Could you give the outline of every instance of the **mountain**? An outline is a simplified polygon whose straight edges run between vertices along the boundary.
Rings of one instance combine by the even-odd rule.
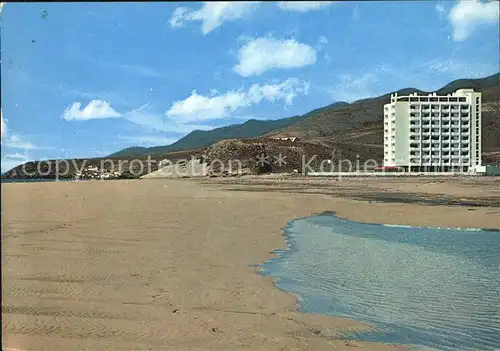
[[[161,154],[176,151],[202,148],[224,139],[244,139],[257,137],[265,134],[271,131],[287,127],[298,122],[307,116],[295,116],[287,118],[275,120],[259,120],[251,119],[242,124],[232,125],[218,128],[208,131],[195,130],[171,145],[151,147],[147,148],[143,147],[132,147],[116,152],[108,157],[119,157],[148,154]]]
[[[365,99],[344,106],[323,109],[318,113],[313,114],[293,125],[268,133],[266,137],[277,137],[287,135],[296,136],[303,140],[319,142],[327,145],[331,142],[383,147],[383,105],[389,102],[391,93],[377,97]],[[462,79],[456,80],[446,85],[436,92],[441,95],[450,93],[462,88],[471,88],[482,93],[482,138],[483,153],[500,152],[500,73],[480,79]],[[412,88],[407,88],[396,92],[401,95],[416,92],[420,94],[430,94],[427,92]]]

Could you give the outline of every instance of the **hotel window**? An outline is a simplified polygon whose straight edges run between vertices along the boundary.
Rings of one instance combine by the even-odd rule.
[[[466,98],[464,97],[460,97],[459,100],[459,102],[466,102]]]

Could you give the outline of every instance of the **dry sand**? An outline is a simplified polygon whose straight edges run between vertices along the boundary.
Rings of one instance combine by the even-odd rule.
[[[464,183],[426,185],[425,191],[440,194],[439,186],[451,197],[455,191],[461,197],[482,192],[489,195],[490,207],[436,206],[394,203],[376,203],[352,199],[362,183],[357,180],[308,182],[309,188],[321,189],[312,194],[300,192],[308,187],[301,183],[268,181],[263,186],[261,178],[218,181],[156,180],[2,184],[2,327],[4,348],[28,350],[354,350],[402,349],[396,346],[341,341],[341,331],[370,328],[365,324],[347,319],[298,313],[294,297],[275,288],[269,278],[258,275],[250,265],[260,263],[271,257],[270,252],[285,245],[281,230],[289,220],[328,210],[336,211],[340,216],[359,221],[438,226],[482,227],[499,228],[498,181],[490,181],[471,187]],[[406,186],[398,181],[369,180],[363,189],[376,195],[390,191],[415,191],[416,184]],[[260,191],[251,191],[252,185],[259,184]]]

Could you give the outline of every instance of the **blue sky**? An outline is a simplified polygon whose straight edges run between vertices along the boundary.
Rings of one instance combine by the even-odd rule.
[[[336,101],[350,101],[382,94],[405,87],[435,90],[454,79],[482,77],[499,72],[499,49],[498,2],[464,1],[390,2],[276,2],[194,3],[9,3],[2,7],[1,19],[2,109],[2,171],[28,160],[58,158],[103,156],[129,146],[167,145],[195,129],[205,129],[242,122],[250,118],[273,119],[301,114]]]

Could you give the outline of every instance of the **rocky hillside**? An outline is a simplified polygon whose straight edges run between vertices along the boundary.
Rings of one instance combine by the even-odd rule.
[[[232,125],[215,129],[208,131],[195,130],[176,142],[170,145],[145,148],[143,147],[133,147],[122,150],[111,155],[108,157],[124,157],[148,154],[154,155],[163,154],[176,151],[194,149],[206,147],[218,141],[226,139],[246,139],[261,136],[271,131],[280,129],[294,124],[307,117],[307,115],[302,116],[296,116],[277,120],[263,121],[253,119],[249,120],[242,124]]]
[[[357,161],[362,166],[367,159],[374,159],[379,163],[383,156],[383,150],[378,147],[367,147],[363,145],[346,145],[334,142],[326,143],[320,143],[280,140],[264,138],[250,140],[226,140],[216,143],[200,152],[196,156],[201,158],[211,166],[212,171],[218,172],[222,170],[233,171],[239,167],[247,172],[254,173],[283,172],[302,172],[304,167],[319,170],[322,160],[331,160],[332,164],[323,163],[324,169],[334,166],[336,171],[340,166],[344,170],[349,170],[350,165],[346,162],[339,165],[339,160],[351,160],[353,171]]]

